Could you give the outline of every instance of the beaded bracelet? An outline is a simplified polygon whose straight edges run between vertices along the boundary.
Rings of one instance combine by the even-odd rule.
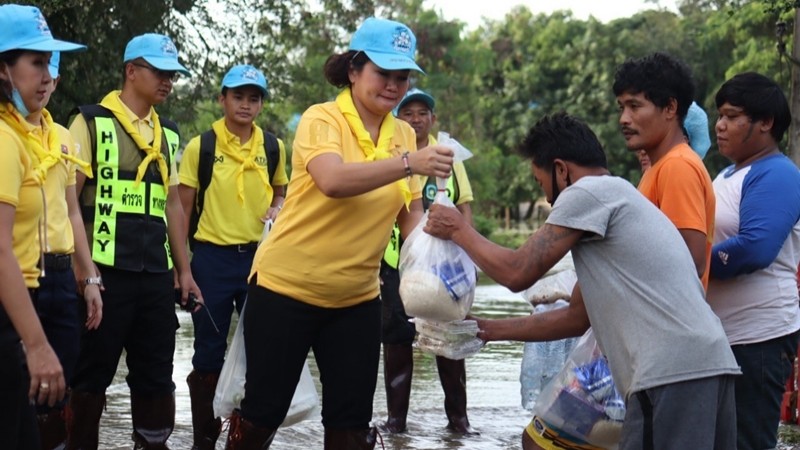
[[[407,177],[412,177],[413,173],[410,167],[408,159],[409,157],[409,152],[404,152],[401,157],[404,165],[404,169]]]

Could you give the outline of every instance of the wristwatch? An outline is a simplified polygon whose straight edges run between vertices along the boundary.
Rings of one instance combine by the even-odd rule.
[[[102,284],[102,278],[99,276],[95,277],[89,277],[83,280],[84,285],[96,285],[101,286]]]

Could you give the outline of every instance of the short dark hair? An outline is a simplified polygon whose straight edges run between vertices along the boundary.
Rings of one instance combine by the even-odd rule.
[[[607,168],[607,159],[602,146],[594,132],[581,120],[564,112],[561,112],[546,116],[538,120],[518,147],[518,153],[530,160],[538,167],[547,170],[552,168],[554,159],[560,159],[574,163],[584,167],[598,167]]]
[[[771,134],[776,142],[780,142],[791,123],[791,113],[785,94],[778,84],[771,79],[759,73],[753,72],[745,72],[736,75],[724,83],[717,92],[715,98],[717,109],[726,103],[743,109],[745,114],[754,121],[773,119]]]
[[[342,88],[350,85],[349,75],[349,71],[352,67],[357,71],[362,70],[364,66],[369,60],[366,54],[361,51],[350,50],[344,53],[331,55],[326,61],[323,69],[326,80],[331,84],[339,88]]]
[[[7,67],[13,67],[19,59],[27,50],[16,49],[0,53],[0,64],[1,64]],[[7,80],[2,80],[0,87],[0,102],[7,104],[12,103],[11,95],[12,87],[11,83]]]
[[[690,69],[684,62],[666,53],[657,52],[637,59],[631,58],[617,67],[613,89],[614,96],[619,96],[625,93],[637,94],[641,93],[658,108],[663,108],[667,106],[671,98],[676,98],[678,115],[682,124],[693,101],[695,89],[694,83]]]

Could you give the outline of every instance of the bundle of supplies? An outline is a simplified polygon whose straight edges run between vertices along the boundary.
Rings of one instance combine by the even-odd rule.
[[[474,355],[483,347],[484,343],[481,339],[477,337],[478,328],[476,320],[459,320],[447,322],[439,322],[417,318],[411,319],[415,324],[418,335],[415,346],[426,352],[445,357],[449,359],[458,360]]]
[[[546,304],[552,303],[559,299],[570,300],[574,286],[577,281],[577,277],[571,252],[569,252],[549,270],[535,283],[530,287],[521,293],[524,298],[533,305]]]
[[[620,437],[625,411],[624,399],[617,391],[606,359],[600,350],[590,328],[577,342],[561,372],[543,389],[534,408],[535,416],[545,423],[547,427],[555,430],[561,435],[567,435],[579,441],[600,447],[612,449],[616,447]]]

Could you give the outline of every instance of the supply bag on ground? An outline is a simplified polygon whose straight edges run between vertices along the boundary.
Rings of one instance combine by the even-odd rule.
[[[542,391],[532,411],[550,427],[586,443],[609,449],[615,449],[620,437],[625,411],[624,400],[616,390],[607,361],[598,346],[590,328],[577,342],[562,370]]]
[[[435,321],[446,322],[464,319],[471,308],[474,298],[477,274],[474,264],[465,251],[452,241],[442,240],[423,231],[428,218],[427,211],[415,229],[411,233],[401,248],[399,263],[400,284],[399,293],[407,315]],[[441,189],[434,199],[434,203],[450,207],[456,207]]]
[[[244,306],[241,311],[240,317],[219,378],[213,401],[214,413],[216,417],[229,418],[235,408],[239,408],[245,392],[246,359],[243,332],[243,322]],[[318,396],[315,385],[306,361],[303,367],[300,378],[292,399],[291,405],[281,426],[285,428],[308,418],[318,405]]]

